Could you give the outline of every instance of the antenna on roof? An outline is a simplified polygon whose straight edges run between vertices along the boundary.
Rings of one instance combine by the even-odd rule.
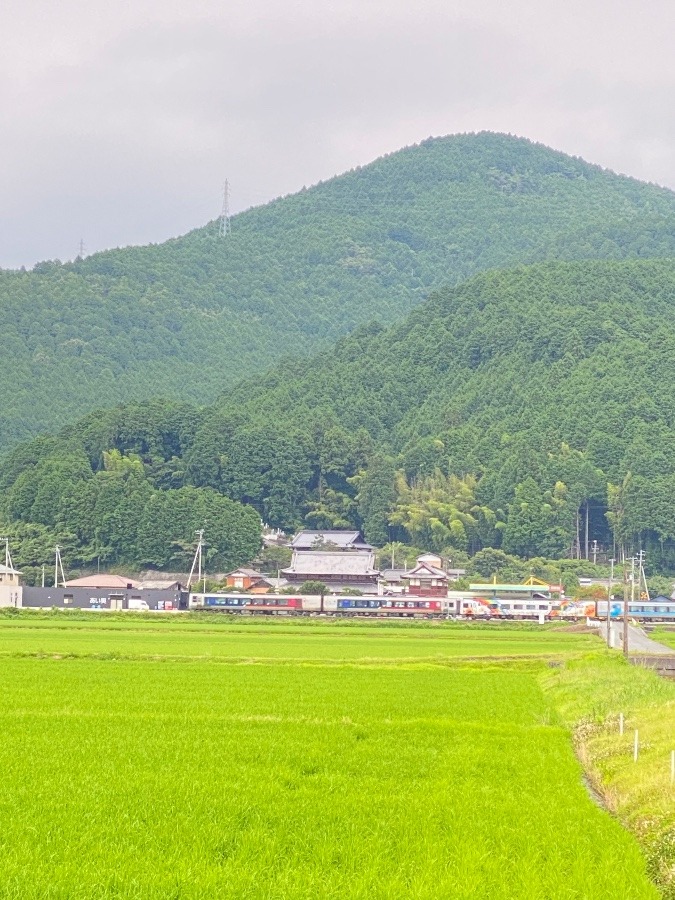
[[[60,547],[57,545],[55,548],[55,566],[54,587],[59,587],[59,572],[61,582],[64,588],[66,587],[66,582],[63,567]]]
[[[197,580],[198,584],[202,579],[203,546],[204,542],[203,538],[204,534],[204,529],[200,529],[194,533],[198,535],[198,542],[187,583],[187,591],[189,591],[196,567],[198,569]]]
[[[230,191],[229,182],[226,178],[224,185],[223,194],[223,201],[221,215],[219,219],[219,235],[222,237],[227,237],[231,232],[230,214],[229,207]]]

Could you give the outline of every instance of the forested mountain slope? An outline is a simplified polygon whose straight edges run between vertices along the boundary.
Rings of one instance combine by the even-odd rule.
[[[437,286],[456,283],[482,270],[552,259],[651,257],[675,255],[675,193],[608,172],[523,139],[485,133],[428,140],[312,188],[236,216],[230,237],[221,239],[214,223],[161,245],[104,252],[71,264],[41,263],[31,272],[0,272],[0,302],[4,339],[0,368],[4,397],[0,449],[37,432],[53,429],[91,409],[124,401],[154,397],[204,403],[245,375],[261,371],[282,354],[313,354],[337,337],[376,318],[386,325],[400,320]]]
[[[436,294],[401,323],[390,327],[364,326],[314,358],[288,361],[269,373],[243,382],[208,408],[154,402],[92,414],[52,438],[42,437],[13,451],[0,466],[0,496],[4,497],[3,528],[21,540],[58,541],[84,565],[102,549],[107,559],[152,564],[169,557],[152,542],[160,526],[146,521],[149,496],[157,508],[175,509],[166,498],[224,497],[254,508],[272,525],[359,526],[379,545],[394,537],[426,548],[473,552],[490,546],[521,555],[565,556],[579,539],[579,527],[588,517],[590,537],[611,548],[613,540],[649,547],[651,565],[675,565],[675,260],[550,263],[482,274]]]

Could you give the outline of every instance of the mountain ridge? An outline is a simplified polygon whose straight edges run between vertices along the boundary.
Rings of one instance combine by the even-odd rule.
[[[201,405],[245,376],[264,370],[283,354],[312,354],[364,323],[377,318],[386,325],[401,319],[434,289],[466,279],[478,271],[554,259],[646,257],[675,255],[675,193],[608,171],[523,139],[485,133],[430,139],[308,189],[238,215],[232,234],[223,241],[213,224],[159,245],[102,252],[70,264],[41,263],[31,273],[0,272],[0,306],[7,324],[6,349],[0,372],[8,396],[0,429],[0,450],[100,406],[160,396]]]

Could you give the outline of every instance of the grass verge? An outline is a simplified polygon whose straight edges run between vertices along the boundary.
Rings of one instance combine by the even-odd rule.
[[[565,725],[572,730],[577,754],[593,787],[608,810],[636,835],[647,859],[648,873],[666,900],[675,900],[675,786],[671,782],[671,753],[675,748],[675,682],[664,680],[650,670],[629,664],[617,654],[597,654],[567,661],[564,667],[547,670],[540,679],[546,694],[551,698]],[[639,743],[638,759],[634,761],[634,736],[637,728]],[[624,734],[619,733],[619,718],[622,713],[624,717]]]

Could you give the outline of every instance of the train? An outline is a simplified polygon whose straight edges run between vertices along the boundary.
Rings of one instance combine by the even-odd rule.
[[[189,593],[189,609],[243,615],[307,616],[311,615],[391,618],[443,618],[525,620],[549,621],[556,620],[607,619],[607,601],[556,599],[540,596],[502,599],[497,597],[423,598],[404,595],[378,597],[374,596],[333,595],[321,596],[225,593]],[[664,597],[658,597],[650,600],[642,599],[629,602],[628,614],[631,619],[644,622],[675,621],[675,600]],[[616,619],[623,617],[623,601],[611,600],[610,617]]]
[[[226,593],[190,593],[189,609],[244,615],[260,614],[293,616],[308,615],[395,618],[443,618],[448,617],[472,619],[530,619],[551,618],[556,614],[557,601],[539,597],[505,601],[495,598],[474,597],[436,598],[415,597],[410,595],[379,596],[329,595],[323,596]]]
[[[190,593],[189,600],[189,609],[245,615],[259,614],[268,615],[317,615],[322,614],[332,616],[426,618],[440,617],[447,613],[445,601],[438,598],[397,597],[378,597],[343,595],[318,596],[223,593]]]

